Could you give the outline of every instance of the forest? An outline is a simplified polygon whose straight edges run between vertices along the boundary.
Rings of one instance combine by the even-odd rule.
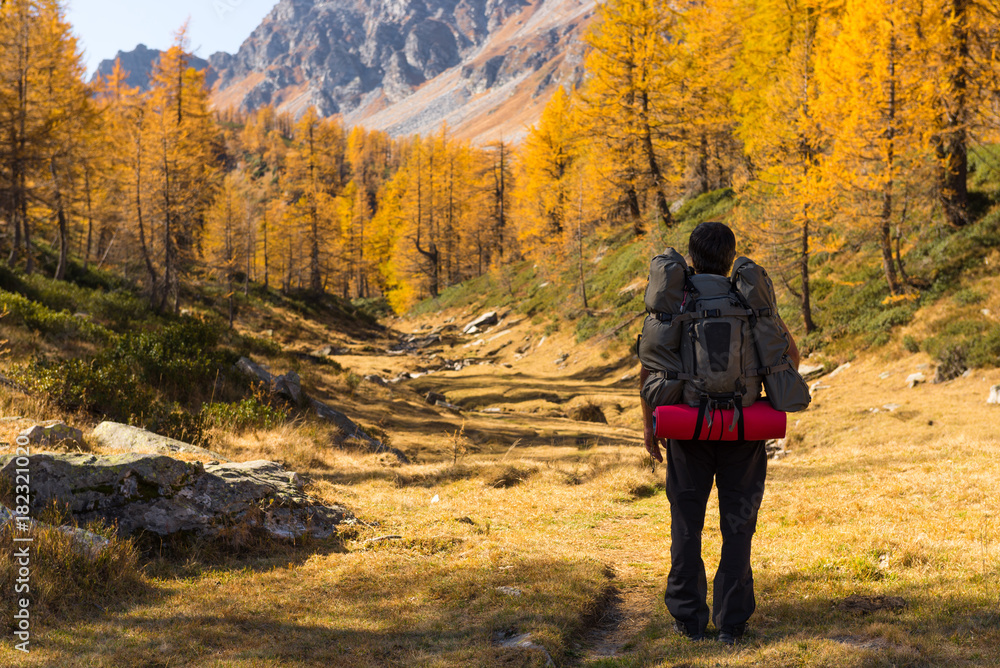
[[[252,112],[213,109],[203,73],[190,68],[184,27],[156,66],[148,92],[128,87],[120,65],[112,75],[86,85],[79,49],[59,0],[7,0],[0,5],[0,245],[8,264],[35,271],[41,244],[51,246],[56,279],[64,276],[70,259],[115,271],[140,285],[158,310],[178,310],[186,282],[211,279],[226,284],[231,300],[253,282],[290,291],[326,292],[349,298],[385,298],[397,312],[467,279],[524,259],[553,268],[577,265],[584,305],[583,238],[599,229],[621,229],[635,235],[656,235],[672,227],[678,204],[701,193],[730,188],[738,202],[731,217],[798,302],[807,334],[815,329],[810,300],[810,257],[873,241],[890,303],[918,298],[922,280],[909,276],[903,256],[915,239],[933,229],[966,227],[978,204],[968,189],[970,163],[988,171],[1000,119],[999,4],[964,0],[712,0],[671,4],[633,0],[603,2],[590,32],[583,84],[571,90],[560,87],[523,141],[472,145],[443,127],[431,136],[393,137],[307,112],[297,119],[265,107]]]

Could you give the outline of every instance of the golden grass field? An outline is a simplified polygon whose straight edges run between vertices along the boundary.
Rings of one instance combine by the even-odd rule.
[[[512,333],[472,349],[448,340],[429,351],[453,359],[473,353],[497,362],[423,377],[389,389],[362,382],[352,394],[339,374],[306,365],[299,369],[308,390],[368,424],[379,424],[415,463],[331,449],[323,429],[301,421],[266,433],[215,434],[214,447],[236,459],[278,458],[309,477],[311,492],[352,509],[359,521],[334,540],[228,554],[214,550],[180,559],[144,558],[139,581],[107,600],[66,606],[37,626],[28,657],[0,645],[0,665],[79,667],[228,666],[544,666],[697,667],[720,666],[1000,666],[1000,439],[1000,407],[984,404],[991,385],[1000,383],[1000,370],[980,371],[948,383],[907,388],[905,377],[930,361],[925,354],[860,354],[817,393],[809,410],[790,419],[789,457],[771,462],[753,556],[758,605],[745,643],[732,650],[710,641],[692,643],[674,635],[662,599],[669,563],[669,509],[663,490],[664,468],[653,469],[640,444],[640,416],[633,365],[627,352],[597,339],[583,347],[559,333],[545,340],[527,320],[510,323]],[[336,359],[359,375],[414,370],[424,363],[418,358],[361,351],[368,342],[344,341],[353,351]],[[837,607],[853,594],[903,597],[905,609],[864,614]],[[502,414],[466,411],[461,415],[423,403],[421,394],[442,389],[455,404],[506,408]],[[703,546],[710,586],[719,551],[717,506],[711,501]],[[565,415],[581,401],[601,405],[609,424],[576,422]],[[0,407],[4,413],[48,418],[43,405],[9,397]],[[321,340],[305,323],[285,345]],[[401,332],[442,320],[444,316],[392,323]],[[513,351],[527,341],[532,351],[518,360]],[[20,426],[5,422],[3,441]]]

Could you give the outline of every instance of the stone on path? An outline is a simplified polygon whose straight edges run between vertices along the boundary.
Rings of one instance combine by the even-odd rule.
[[[480,330],[490,326],[496,325],[499,321],[498,315],[496,311],[492,311],[485,313],[469,323],[461,330],[468,335],[473,328]]]
[[[798,370],[803,379],[808,381],[823,375],[825,368],[823,365],[815,365],[801,364]]]

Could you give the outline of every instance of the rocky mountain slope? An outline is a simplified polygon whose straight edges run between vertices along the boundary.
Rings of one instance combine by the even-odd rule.
[[[516,140],[537,117],[555,86],[576,84],[582,75],[582,33],[593,15],[595,0],[281,0],[235,54],[217,53],[209,58],[216,107],[250,110],[269,104],[297,115],[314,105],[323,116],[341,114],[349,124],[383,129],[394,135],[433,132],[446,122],[456,134],[485,142],[502,136]]]
[[[162,52],[156,49],[151,49],[140,43],[134,50],[128,52],[118,51],[115,58],[103,60],[96,70],[92,79],[96,79],[99,76],[108,77],[113,73],[115,60],[120,60],[123,70],[128,73],[126,83],[130,86],[145,90],[149,86],[151,73]],[[193,55],[190,60],[190,65],[198,70],[204,70],[209,68],[209,62]],[[212,80],[208,79],[211,86]]]

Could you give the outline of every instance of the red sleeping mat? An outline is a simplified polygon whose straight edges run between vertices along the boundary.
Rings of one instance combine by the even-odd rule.
[[[694,437],[699,408],[686,405],[670,405],[655,408],[653,413],[655,437],[684,440],[735,441],[739,436],[738,426],[729,431],[729,427],[733,424],[733,410],[717,409],[713,415],[710,429],[707,416],[703,419],[699,435]],[[759,400],[750,406],[744,407],[744,439],[750,441],[785,438],[788,414],[774,409],[767,400]]]

